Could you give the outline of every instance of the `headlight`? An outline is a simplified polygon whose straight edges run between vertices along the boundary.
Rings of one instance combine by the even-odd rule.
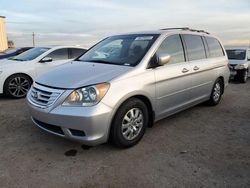
[[[84,87],[73,91],[66,99],[63,103],[62,105],[65,106],[91,106],[95,105],[100,102],[103,97],[104,97],[108,90],[110,85],[109,83],[101,83],[103,84],[99,84],[91,86]]]
[[[235,66],[235,69],[244,69],[248,66],[245,64],[239,64]]]

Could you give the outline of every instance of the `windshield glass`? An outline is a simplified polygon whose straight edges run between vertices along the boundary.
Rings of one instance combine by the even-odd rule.
[[[246,54],[246,50],[236,49],[232,50],[226,50],[228,58],[228,59],[237,60],[245,60]]]
[[[76,60],[80,61],[92,62],[101,63],[131,66],[135,66],[139,63],[153,43],[159,35],[153,34],[133,34],[129,35],[122,35],[110,37],[102,41],[85,53],[85,54]]]
[[[20,54],[21,55],[18,55],[13,58],[11,58],[11,59],[19,61],[27,61],[32,60],[36,58],[45,52],[49,50],[49,48],[35,47],[37,48],[33,48],[25,52]]]

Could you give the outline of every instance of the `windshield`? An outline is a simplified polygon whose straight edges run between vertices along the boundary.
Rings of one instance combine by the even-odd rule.
[[[159,35],[153,34],[133,34],[129,35],[122,35],[110,37],[102,41],[88,51],[82,56],[77,59],[79,61],[93,62],[100,63],[131,66],[135,66],[139,63],[153,43]]]
[[[12,60],[23,61],[27,61],[32,60],[36,58],[45,52],[49,50],[49,48],[35,47],[37,48],[33,48],[25,52],[20,54],[21,55],[18,55],[13,58],[11,58]]]
[[[245,60],[246,54],[246,50],[236,49],[232,50],[226,50],[228,58],[228,59],[237,60]]]

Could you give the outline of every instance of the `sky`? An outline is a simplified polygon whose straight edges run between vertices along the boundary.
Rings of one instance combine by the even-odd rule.
[[[205,1],[199,0],[156,0],[152,1],[140,0],[46,0],[0,0],[0,15],[6,16],[6,27],[9,40],[13,40],[16,46],[32,46],[32,33],[35,32],[35,41],[37,46],[54,45],[80,45],[85,47],[89,47],[105,37],[116,34],[138,31],[149,30],[155,30],[168,27],[187,27],[205,30],[219,37],[225,45],[250,45],[250,0],[209,0]]]

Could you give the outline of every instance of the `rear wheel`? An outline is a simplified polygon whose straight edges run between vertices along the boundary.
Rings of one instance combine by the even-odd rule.
[[[246,83],[247,82],[248,74],[247,70],[242,70],[244,71],[240,71],[239,74],[238,78],[241,83]]]
[[[123,148],[130,147],[138,143],[143,136],[144,134],[149,121],[148,116],[149,116],[147,106],[140,100],[136,98],[131,98],[122,105],[118,110],[114,118],[111,129],[111,140],[113,144],[119,147]]]
[[[27,93],[30,88],[32,83],[31,79],[27,76],[23,74],[16,74],[7,78],[4,84],[4,93],[7,97],[16,98],[21,98],[25,97]]]
[[[209,105],[214,106],[218,104],[219,104],[219,103],[221,99],[222,93],[223,95],[223,91],[224,85],[223,87],[223,82],[219,77],[215,82],[213,86],[213,87],[210,97],[209,102],[208,100]]]

